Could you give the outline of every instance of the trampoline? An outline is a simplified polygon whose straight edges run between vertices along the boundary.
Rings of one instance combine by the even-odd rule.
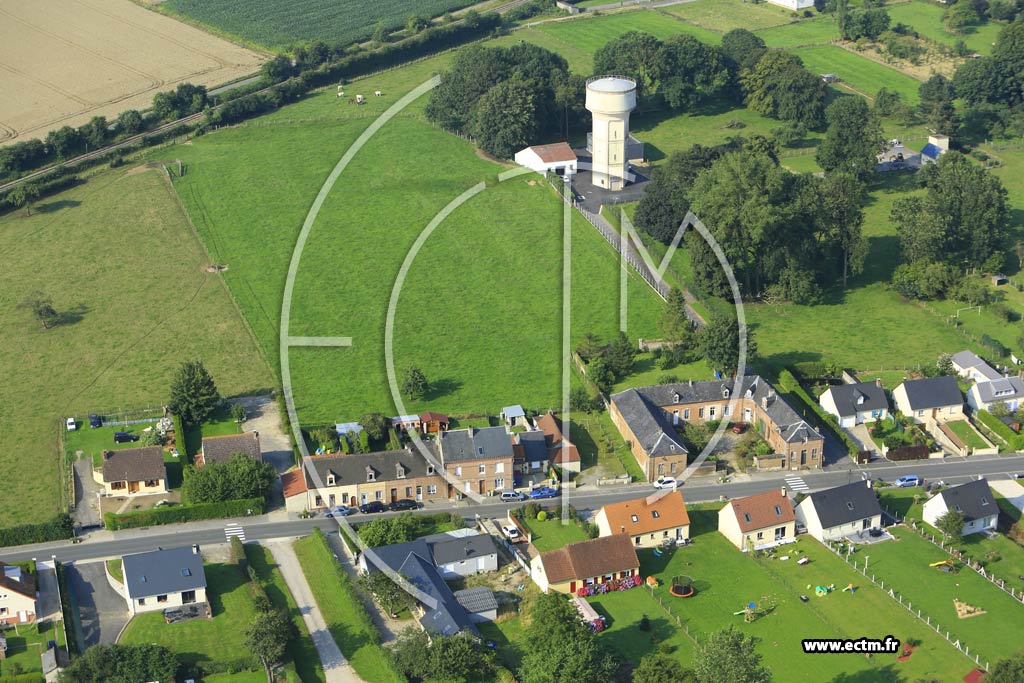
[[[693,584],[693,580],[687,576],[677,576],[673,578],[669,591],[672,596],[679,598],[685,598],[692,597],[697,592]]]

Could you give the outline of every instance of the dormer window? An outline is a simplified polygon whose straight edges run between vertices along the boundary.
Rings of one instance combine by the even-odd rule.
[[[750,514],[745,512],[744,514],[744,518],[747,523],[751,523],[751,518]]]
[[[846,503],[848,510],[853,511],[854,509],[854,505],[853,503],[848,501],[849,502]]]
[[[404,467],[401,463],[396,463],[396,479],[402,479],[406,478],[406,471]]]
[[[777,515],[777,516],[781,516],[782,512],[781,507],[777,505],[773,507],[775,508],[774,509]]]
[[[989,502],[987,498],[986,497],[982,497],[981,500],[981,504],[982,506],[986,506],[989,505]]]
[[[336,478],[334,474],[333,473],[329,473],[326,478],[327,487],[328,486],[334,486],[336,483]]]
[[[677,392],[673,392],[673,402],[677,404],[680,403],[680,394]]]
[[[371,467],[367,466],[366,468],[367,482],[375,482],[375,473]]]
[[[865,398],[863,394],[857,396],[857,404],[862,406],[865,401]]]
[[[728,387],[723,386],[722,389],[722,394],[723,398],[728,399],[730,395],[730,391]]]
[[[484,451],[483,447],[477,447],[477,451],[478,455],[483,455]]]
[[[427,475],[432,475],[435,473],[434,468],[433,466],[428,464],[426,470]]]

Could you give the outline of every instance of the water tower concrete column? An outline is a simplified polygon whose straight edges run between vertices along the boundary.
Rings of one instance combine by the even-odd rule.
[[[629,114],[636,106],[636,83],[633,79],[621,76],[604,76],[589,79],[586,85],[586,108],[593,114],[593,127],[587,144],[592,156],[592,181],[595,185],[612,190],[620,190],[625,186],[628,172],[627,145],[629,134]]]

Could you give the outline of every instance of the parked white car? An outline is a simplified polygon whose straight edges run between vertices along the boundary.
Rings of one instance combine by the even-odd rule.
[[[77,424],[75,418],[69,417],[66,421],[66,425],[67,431],[75,431],[77,428]]]
[[[516,542],[522,539],[522,535],[518,528],[514,525],[505,525],[501,527],[501,528],[504,535],[511,541]]]
[[[659,477],[653,484],[655,488],[662,489],[674,489],[679,485],[676,479],[672,477]]]

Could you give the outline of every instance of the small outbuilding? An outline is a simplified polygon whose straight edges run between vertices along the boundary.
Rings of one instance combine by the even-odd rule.
[[[419,415],[421,423],[421,427],[424,434],[436,433],[448,430],[450,420],[448,416],[444,414],[433,412],[425,412]]]
[[[456,600],[466,611],[472,621],[476,623],[494,621],[497,617],[498,606],[497,601],[492,590],[484,585],[457,591],[454,594]]]
[[[500,417],[508,427],[520,426],[525,428],[529,428],[529,421],[523,408],[519,404],[502,408]]]
[[[542,174],[550,172],[563,176],[574,175],[577,171],[577,156],[565,141],[551,144],[532,146],[519,151],[513,156],[516,163]]]

